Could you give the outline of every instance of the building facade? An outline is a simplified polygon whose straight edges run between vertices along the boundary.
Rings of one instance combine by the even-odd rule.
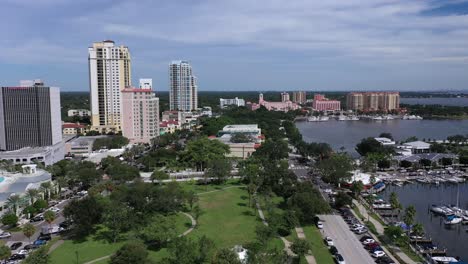
[[[144,79],[139,79],[139,88],[144,89],[152,89],[153,87],[152,83],[152,79],[150,78],[142,78]]]
[[[399,92],[352,92],[347,95],[347,109],[357,111],[387,111],[398,110],[400,107],[400,97]]]
[[[247,108],[253,111],[257,110],[258,109],[262,106],[264,106],[267,110],[272,111],[281,111],[286,112],[299,109],[300,107],[299,105],[289,100],[289,94],[282,93],[281,96],[283,101],[284,100],[288,99],[287,101],[275,102],[268,101],[264,100],[263,95],[264,94],[259,94],[259,103],[254,103],[248,102],[246,105]]]
[[[16,150],[27,147],[43,147],[55,145],[62,142],[60,95],[59,87],[46,87],[41,80],[35,80],[33,81],[22,81],[20,86],[16,87],[2,87],[0,90],[0,150],[7,151]]]
[[[68,117],[79,116],[79,117],[83,117],[90,116],[91,112],[89,110],[85,109],[69,109],[67,113]]]
[[[116,46],[113,40],[105,40],[107,41],[93,43],[93,46],[88,49],[90,91],[91,113],[92,129],[102,132],[117,131],[121,131],[122,90],[131,86],[131,59],[128,47],[124,46]]]
[[[327,99],[324,95],[320,94],[315,94],[314,96],[313,105],[313,109],[317,111],[337,111],[341,110],[341,102],[337,100],[331,100]]]
[[[292,99],[293,97],[292,101],[299,104],[305,104],[306,102],[306,92],[304,91],[294,91],[293,94]]]
[[[159,136],[159,98],[157,98],[151,89],[127,88],[122,91],[122,110],[123,136],[127,137],[132,143],[149,143],[152,138]]]
[[[243,106],[245,106],[245,102],[244,99],[240,99],[237,97],[236,97],[232,99],[226,99],[220,98],[220,108],[222,109],[227,107],[228,106],[233,106],[233,105],[238,107]]]
[[[177,110],[187,112],[194,110],[198,108],[198,94],[197,79],[194,75],[191,66],[188,61],[173,61],[169,66],[169,82],[170,110]]]

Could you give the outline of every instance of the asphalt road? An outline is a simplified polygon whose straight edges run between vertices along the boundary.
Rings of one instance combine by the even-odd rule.
[[[355,234],[350,231],[348,225],[344,221],[339,215],[320,215],[319,217],[324,223],[324,229],[323,227],[324,236],[328,236],[332,238],[335,246],[343,257],[346,263],[356,264],[358,263],[360,264],[375,263],[374,259],[370,255],[364,248],[360,242]]]

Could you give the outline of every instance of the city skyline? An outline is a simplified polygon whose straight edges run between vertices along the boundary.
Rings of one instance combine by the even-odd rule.
[[[46,79],[61,87],[63,91],[89,91],[86,53],[90,43],[109,38],[130,48],[136,75],[131,77],[134,84],[141,77],[153,78],[155,91],[168,91],[167,64],[174,60],[187,59],[197,70],[200,91],[267,91],[318,90],[322,91],[379,90],[468,90],[468,53],[465,46],[468,41],[468,34],[465,29],[468,22],[468,2],[460,0],[446,1],[387,0],[334,2],[326,3],[307,1],[284,7],[273,1],[262,2],[262,6],[249,1],[201,1],[191,5],[183,1],[164,1],[156,3],[149,1],[132,2],[128,0],[91,2],[87,1],[77,3],[69,0],[15,1],[7,0],[2,6],[2,14],[9,23],[0,26],[8,34],[0,43],[0,85],[10,85],[21,79],[29,77]],[[52,19],[38,21],[32,18],[39,13]]]

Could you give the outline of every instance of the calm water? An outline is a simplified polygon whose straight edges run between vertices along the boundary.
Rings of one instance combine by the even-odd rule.
[[[421,139],[446,139],[447,136],[458,134],[468,134],[468,120],[399,120],[377,121],[364,120],[356,121],[339,121],[331,120],[327,122],[297,122],[296,125],[302,134],[305,142],[325,142],[330,144],[336,151],[343,147],[354,156],[358,155],[354,150],[356,145],[362,138],[369,137],[376,137],[383,132],[388,132],[392,134],[396,141],[400,141],[415,136]]]
[[[403,104],[412,104],[431,105],[438,104],[438,105],[459,106],[468,106],[468,98],[401,98],[400,101]]]
[[[464,231],[468,229],[468,225],[461,225],[445,226],[443,223],[443,217],[436,216],[427,211],[432,204],[456,204],[457,196],[457,185],[453,184],[442,184],[438,186],[437,185],[419,184],[407,184],[402,187],[392,186],[388,186],[386,190],[381,194],[384,198],[388,200],[391,192],[397,193],[400,201],[404,206],[415,205],[417,212],[416,218],[419,223],[423,224],[428,237],[431,237],[436,244],[441,248],[446,248],[448,255],[455,256],[460,256],[464,261],[468,261],[468,232]],[[459,184],[459,202],[461,208],[468,209],[468,183]]]

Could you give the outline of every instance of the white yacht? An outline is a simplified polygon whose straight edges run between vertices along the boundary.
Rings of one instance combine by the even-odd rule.
[[[350,119],[346,116],[341,114],[341,115],[338,116],[338,121],[347,121]]]
[[[358,121],[361,119],[357,116],[353,115],[349,117],[349,120],[354,121]]]
[[[448,225],[452,225],[461,223],[463,219],[461,219],[463,218],[456,215],[449,215],[444,222],[444,224]]]
[[[321,122],[325,121],[329,121],[329,117],[327,116],[321,116],[318,121],[322,121]]]
[[[455,257],[439,256],[435,256],[437,257],[432,257],[432,260],[434,264],[444,264],[457,263],[459,262],[458,259],[454,258]]]
[[[315,116],[311,116],[307,118],[307,121],[310,122],[315,122],[319,121],[319,118]]]

